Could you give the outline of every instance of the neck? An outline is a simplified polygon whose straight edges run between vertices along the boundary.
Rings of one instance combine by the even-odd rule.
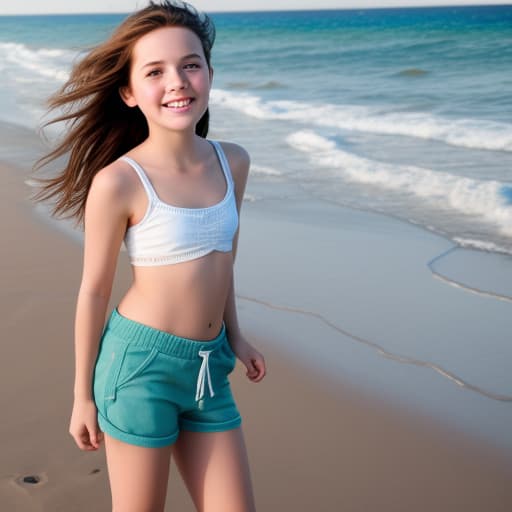
[[[204,160],[203,155],[204,149],[202,138],[195,134],[195,131],[182,131],[178,132],[160,131],[150,131],[150,135],[143,144],[145,152],[158,158],[168,168],[179,170],[186,170]]]

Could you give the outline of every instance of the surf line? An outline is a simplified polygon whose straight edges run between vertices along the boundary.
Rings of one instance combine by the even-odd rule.
[[[434,268],[435,263],[444,258],[461,247],[459,245],[455,245],[431,259],[427,264],[427,266],[434,277],[452,286],[483,297],[490,298],[507,302],[512,302],[512,297],[507,295],[500,294],[468,285],[462,282],[450,278],[442,274]]]
[[[494,400],[508,402],[512,402],[512,395],[507,395],[491,392],[467,382],[452,372],[445,369],[439,365],[429,362],[391,352],[387,350],[381,345],[352,333],[333,323],[323,315],[317,312],[300,308],[274,304],[264,300],[239,294],[235,294],[239,299],[258,304],[271,309],[313,317],[319,320],[335,331],[357,342],[367,346],[373,349],[381,356],[399,363],[417,366],[431,369],[459,387],[467,389]]]

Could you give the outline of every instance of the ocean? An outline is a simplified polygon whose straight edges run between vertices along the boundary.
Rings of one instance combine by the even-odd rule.
[[[211,136],[242,143],[252,156],[251,184],[246,199],[254,202],[288,196],[294,190],[325,201],[397,217],[451,239],[455,245],[512,255],[512,6],[475,7],[409,8],[237,13],[211,13],[217,28],[217,39],[213,50],[214,82],[211,97]],[[44,100],[66,80],[71,66],[87,48],[104,39],[125,15],[119,14],[0,17],[0,120],[33,129],[40,125],[45,111]]]

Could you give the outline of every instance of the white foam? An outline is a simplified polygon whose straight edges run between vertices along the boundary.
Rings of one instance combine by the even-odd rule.
[[[269,176],[281,176],[282,174],[281,172],[273,168],[259,165],[252,164],[251,167],[251,173],[259,174]]]
[[[346,152],[336,147],[335,143],[311,131],[298,131],[287,137],[288,144],[295,149],[309,154],[311,163],[330,169],[347,180],[380,187],[422,198],[436,208],[451,209],[467,214],[474,215],[497,225],[500,232],[508,236],[512,235],[512,208],[503,192],[511,185],[494,180],[478,180],[414,166],[395,165],[368,159]]]
[[[512,124],[480,119],[453,119],[420,112],[389,112],[387,108],[352,105],[318,104],[293,101],[265,101],[261,98],[247,93],[213,89],[210,96],[212,103],[239,111],[249,116],[265,120],[289,120],[312,125],[379,134],[410,136],[421,139],[436,140],[455,146],[478,149],[512,151]]]
[[[500,246],[492,242],[482,241],[481,240],[469,239],[458,237],[454,237],[453,240],[459,245],[463,247],[473,248],[485,251],[492,252],[497,252],[506,254],[510,254],[510,250]]]
[[[245,201],[249,202],[253,202],[257,201],[256,195],[255,197],[254,195],[247,193],[245,193],[243,199]]]
[[[8,43],[0,43],[0,62],[2,62],[2,70],[12,71],[13,80],[21,82],[26,82],[30,79],[35,80],[47,79],[49,78],[54,80],[58,83],[63,83],[69,77],[69,66],[76,53],[68,50],[58,49],[32,49],[20,43],[6,42]],[[24,72],[20,76],[19,71]]]
[[[0,42],[0,72],[2,76],[0,83],[0,119],[32,128],[38,126],[45,111],[45,100],[61,86],[68,78],[72,63],[78,55],[76,51],[61,49],[33,48],[17,42]]]

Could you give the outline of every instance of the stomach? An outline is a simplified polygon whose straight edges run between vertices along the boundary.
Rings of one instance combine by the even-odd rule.
[[[156,329],[168,332],[181,337],[204,341],[214,339],[220,332],[223,320],[225,305],[233,277],[233,258],[231,252],[214,251],[204,256],[196,259],[175,264],[158,266],[132,266],[133,282],[117,306],[119,313],[123,316]]]

